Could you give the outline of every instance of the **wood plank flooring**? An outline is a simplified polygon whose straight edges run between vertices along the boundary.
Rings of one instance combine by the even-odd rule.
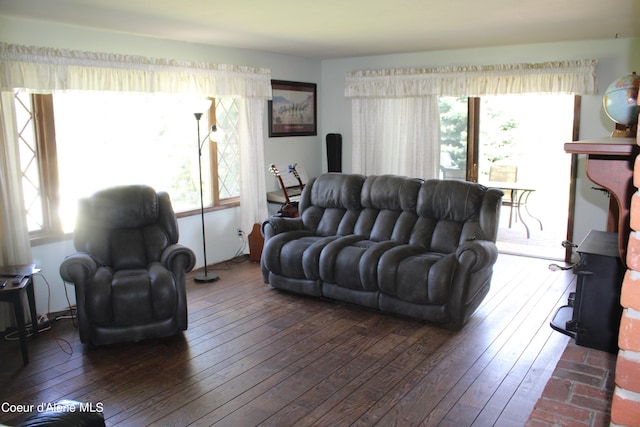
[[[491,291],[465,328],[456,332],[331,301],[316,299],[276,291],[263,284],[257,263],[227,263],[218,270],[220,281],[199,285],[188,279],[189,330],[171,339],[95,348],[82,345],[70,320],[58,320],[51,330],[29,340],[30,364],[23,367],[18,341],[0,341],[0,403],[36,404],[68,398],[102,404],[108,426],[213,426],[349,426],[523,426],[569,340],[549,327],[550,317],[576,287],[572,272],[552,272],[547,268],[551,261],[500,254],[495,270]],[[0,423],[12,425],[24,419],[25,415],[0,411]]]

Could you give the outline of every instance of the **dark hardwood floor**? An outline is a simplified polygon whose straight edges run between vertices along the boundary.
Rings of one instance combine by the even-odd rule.
[[[374,312],[347,305],[275,291],[262,283],[258,264],[248,262],[228,264],[218,272],[221,280],[207,285],[188,281],[189,329],[183,334],[169,339],[97,348],[82,345],[70,320],[58,320],[51,330],[29,340],[30,364],[23,367],[18,341],[0,342],[0,403],[37,404],[67,398],[103,404],[107,425],[142,426],[146,425],[301,426],[391,426],[523,426],[569,340],[548,326],[555,308],[564,304],[575,285],[572,272],[550,272],[549,261],[500,254],[490,293],[467,325],[457,333],[423,323]],[[25,419],[25,415],[0,411],[0,422],[11,425]]]

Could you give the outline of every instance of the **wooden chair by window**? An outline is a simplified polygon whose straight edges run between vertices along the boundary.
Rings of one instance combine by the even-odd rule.
[[[491,165],[489,173],[489,181],[492,183],[503,183],[508,184],[517,182],[517,166],[513,165]],[[510,206],[509,223],[509,228],[511,228],[513,219],[514,207],[518,208],[518,200],[515,200],[513,190],[503,189],[504,193],[505,193],[502,200],[502,206]]]

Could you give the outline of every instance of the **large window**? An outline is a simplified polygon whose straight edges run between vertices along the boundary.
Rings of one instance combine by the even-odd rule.
[[[16,94],[16,106],[19,128],[21,132],[20,147],[21,166],[29,231],[36,237],[73,232],[77,200],[109,186],[132,184],[145,184],[169,193],[175,210],[184,213],[198,210],[200,206],[198,159],[197,122],[193,113],[193,97],[161,94],[130,94],[99,92],[69,92],[51,95],[38,95]],[[209,125],[214,123],[225,132],[221,141],[204,141],[202,158],[205,207],[237,205],[239,198],[239,177],[238,106],[235,99],[217,99],[200,121],[202,139],[207,134]]]

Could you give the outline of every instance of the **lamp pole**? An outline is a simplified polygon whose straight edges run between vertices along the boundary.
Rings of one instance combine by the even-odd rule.
[[[194,279],[197,282],[210,282],[220,279],[217,274],[208,272],[207,262],[206,243],[205,223],[204,216],[203,186],[202,175],[202,147],[205,141],[213,131],[214,133],[216,129],[215,124],[209,132],[201,142],[200,135],[200,120],[202,116],[202,113],[194,113],[197,123],[198,158],[200,191],[201,213],[202,235],[204,262],[204,272],[195,276]]]

